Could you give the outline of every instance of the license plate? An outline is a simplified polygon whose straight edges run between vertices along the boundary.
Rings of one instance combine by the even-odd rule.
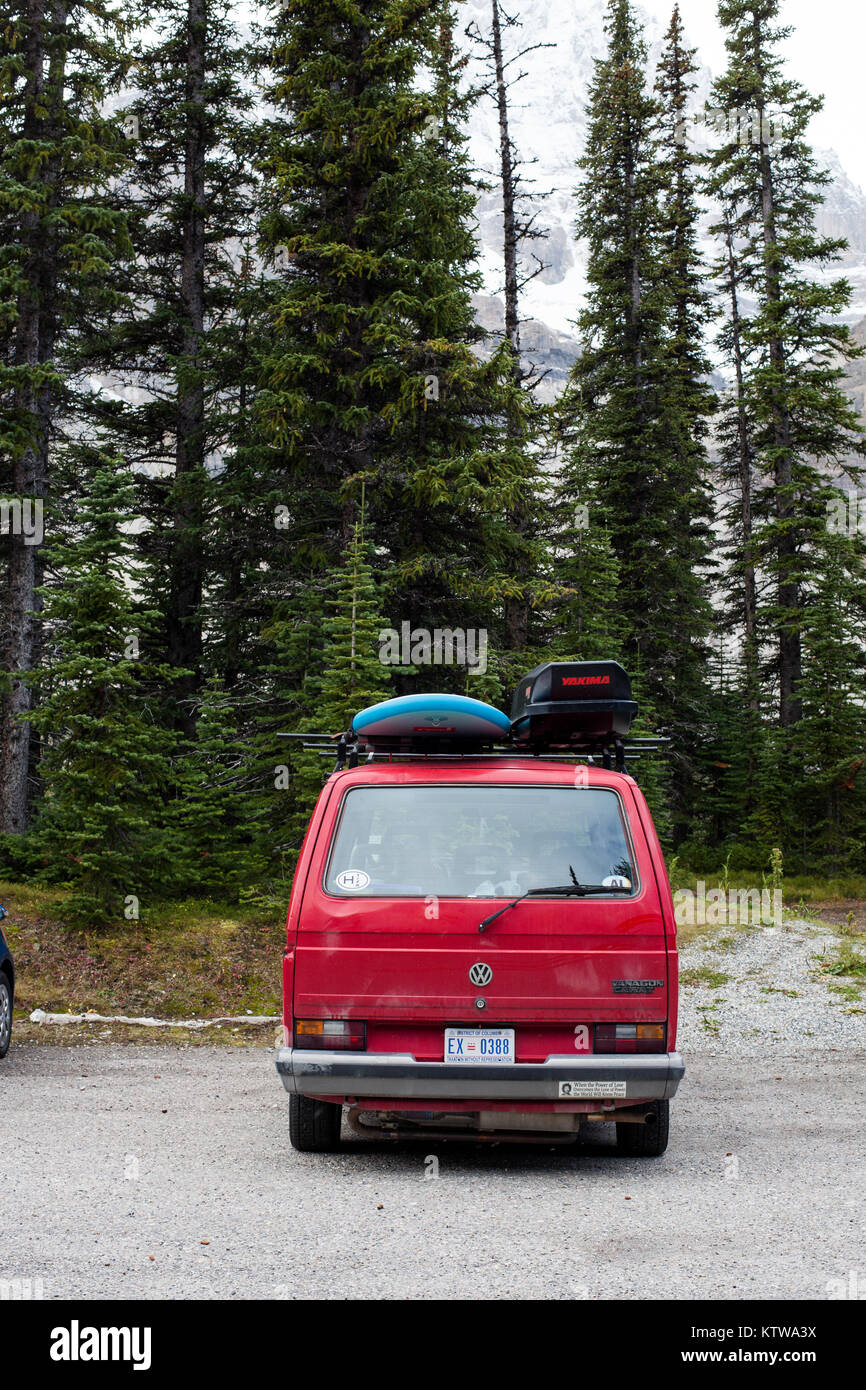
[[[444,1061],[458,1064],[515,1063],[514,1029],[480,1029],[468,1028],[446,1028],[444,1043]]]

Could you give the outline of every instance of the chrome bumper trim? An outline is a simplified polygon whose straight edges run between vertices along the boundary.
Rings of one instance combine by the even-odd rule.
[[[441,1062],[418,1062],[409,1054],[303,1050],[281,1047],[275,1064],[287,1092],[313,1096],[341,1096],[345,1097],[510,1100],[624,1099],[634,1101],[672,1098],[686,1070],[679,1054],[596,1054],[579,1057],[553,1056],[543,1063],[489,1063],[466,1065]],[[577,1093],[572,1097],[560,1093],[560,1082],[578,1083]]]

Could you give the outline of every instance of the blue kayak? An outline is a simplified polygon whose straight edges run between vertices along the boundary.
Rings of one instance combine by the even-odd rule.
[[[470,697],[445,693],[405,695],[384,701],[360,711],[353,719],[352,731],[355,736],[372,745],[379,740],[411,740],[421,742],[443,739],[477,742],[500,742],[509,738],[511,725],[508,717],[493,706]]]

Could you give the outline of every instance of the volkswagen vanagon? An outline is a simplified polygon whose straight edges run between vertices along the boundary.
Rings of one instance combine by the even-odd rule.
[[[548,663],[521,681],[510,719],[485,703],[451,695],[412,696],[384,702],[357,715],[316,805],[299,857],[290,898],[283,969],[284,1039],[276,1064],[290,1099],[290,1138],[297,1150],[325,1152],[339,1145],[342,1117],[356,1133],[570,1142],[599,1122],[614,1121],[619,1153],[658,1156],[668,1141],[669,1103],[685,1070],[676,1050],[677,956],[673,903],[663,856],[644,795],[625,769],[633,706],[627,676],[616,663]]]

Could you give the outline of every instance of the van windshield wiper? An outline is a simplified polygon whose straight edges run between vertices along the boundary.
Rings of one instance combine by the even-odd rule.
[[[601,885],[583,884],[579,882],[570,866],[572,884],[532,888],[483,920],[477,929],[482,932],[500,916],[530,896],[583,896],[599,893],[603,894],[627,892],[631,891],[631,885]]]

